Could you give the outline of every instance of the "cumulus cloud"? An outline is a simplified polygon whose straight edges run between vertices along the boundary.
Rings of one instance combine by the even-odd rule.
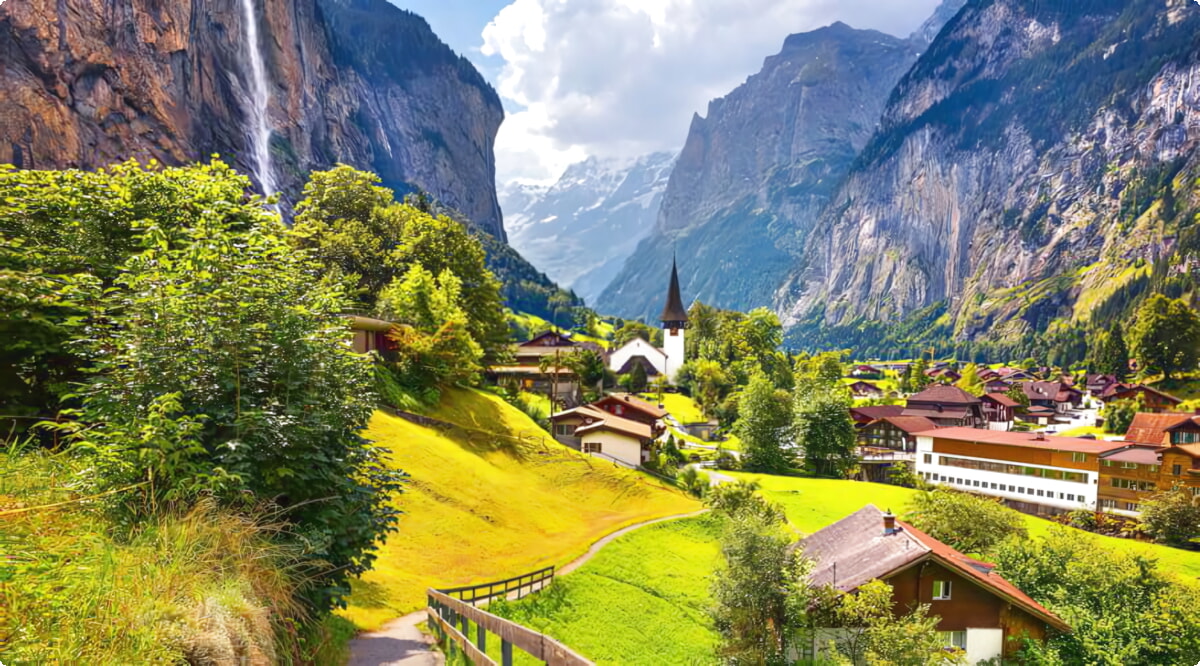
[[[939,0],[589,0],[515,0],[499,12],[483,31],[482,55],[503,59],[497,87],[511,112],[497,140],[498,180],[554,178],[567,165],[587,155],[624,156],[681,148],[693,113],[703,112],[709,100],[725,95],[761,67],[763,59],[779,51],[787,34],[810,30],[840,20],[858,28],[870,28],[905,36],[931,15]]]

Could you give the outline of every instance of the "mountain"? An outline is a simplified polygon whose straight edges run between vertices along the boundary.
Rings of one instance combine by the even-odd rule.
[[[776,301],[799,344],[899,342],[935,332],[940,338],[1008,344],[1106,320],[1154,281],[1173,284],[1176,294],[1195,289],[1190,267],[1200,243],[1192,227],[1199,204],[1194,186],[1200,171],[1200,13],[1190,0],[988,0],[972,2],[956,16],[898,85],[882,115],[881,127],[834,195]]]
[[[959,13],[963,7],[967,4],[967,0],[943,0],[930,17],[910,36],[911,40],[928,45],[932,43],[946,24]]]
[[[916,59],[924,44],[838,24],[787,38],[779,54],[766,59],[763,68],[727,96],[710,102],[706,117],[695,116],[678,162],[670,177],[654,232],[639,247],[598,299],[597,309],[629,317],[655,317],[674,251],[680,257],[679,272],[686,295],[718,306],[742,310],[770,304],[776,288],[784,280],[820,211],[875,130],[890,91]]]
[[[441,42],[423,19],[382,0],[262,0],[163,2],[156,0],[59,0],[55,2],[13,1],[0,4],[0,162],[27,168],[96,167],[133,157],[175,164],[221,154],[267,189],[274,185],[293,203],[308,172],[342,162],[378,173],[389,187],[404,193],[420,187],[502,241],[505,236],[494,186],[493,142],[504,114],[497,94],[470,63]]]
[[[549,187],[515,184],[500,190],[500,198],[511,243],[519,252],[560,284],[570,287],[586,300],[594,301],[638,245],[652,230],[675,158],[671,153],[657,153],[630,160],[590,158],[569,167],[555,184]]]

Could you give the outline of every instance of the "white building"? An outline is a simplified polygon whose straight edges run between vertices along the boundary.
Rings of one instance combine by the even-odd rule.
[[[685,362],[685,332],[688,326],[688,315],[682,301],[676,263],[673,261],[670,282],[665,306],[660,317],[663,326],[664,342],[663,349],[656,348],[638,337],[610,354],[609,369],[615,373],[622,374],[630,372],[634,364],[641,363],[649,376],[665,375],[670,383],[675,383],[679,370]]]
[[[1069,512],[1078,509],[1096,510],[1098,501],[1099,461],[1102,454],[1122,447],[1115,443],[1076,438],[1048,436],[1038,433],[1003,432],[960,427],[943,429],[917,434],[916,472],[929,482],[1004,499],[1009,504],[1023,511],[1040,514]]]

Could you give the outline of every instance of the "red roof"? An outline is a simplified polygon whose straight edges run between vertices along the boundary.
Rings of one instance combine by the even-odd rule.
[[[920,402],[950,405],[965,405],[978,404],[980,399],[958,387],[945,385],[934,385],[908,398],[909,402]]]
[[[891,416],[899,416],[903,413],[905,408],[899,405],[881,405],[883,406],[860,407],[853,407],[850,409],[851,415],[855,420],[862,422],[868,422],[877,420]]]
[[[615,393],[604,397],[596,401],[592,404],[597,406],[608,403],[620,404],[636,410],[648,415],[656,419],[664,418],[668,412],[659,406],[643,400],[631,394],[625,393]]]
[[[1131,445],[1117,451],[1102,455],[1102,459],[1117,462],[1127,462],[1148,465],[1156,465],[1160,464],[1160,458],[1159,449],[1162,447],[1152,446],[1147,446]]]
[[[900,430],[910,435],[937,429],[939,426],[928,418],[916,416],[900,416],[896,417],[885,417],[880,420],[889,423]]]
[[[984,395],[982,399],[986,401],[990,401],[1005,407],[1010,407],[1015,408],[1021,406],[1018,402],[1009,397],[1005,394],[1001,393],[992,393]]]
[[[1166,438],[1166,433],[1170,429],[1192,420],[1193,416],[1189,414],[1175,414],[1137,413],[1125,434],[1125,440],[1129,442],[1158,446],[1165,446],[1169,443]]]
[[[994,431],[963,427],[943,428],[926,434],[935,438],[980,444],[990,444],[1060,451],[1088,453],[1099,455],[1105,452],[1121,448],[1127,443],[1107,442],[1078,438],[1040,435],[1036,433],[1008,432]]]
[[[995,572],[993,565],[970,558],[902,521],[896,520],[897,529],[889,534],[883,530],[883,512],[872,504],[809,536],[800,543],[805,554],[817,563],[810,580],[815,585],[830,585],[844,592],[852,592],[870,580],[883,579],[925,560],[931,559],[972,581],[997,596],[1061,631],[1070,632],[1070,626]]]
[[[1167,402],[1177,405],[1183,402],[1181,399],[1143,384],[1133,385],[1118,384],[1110,387],[1102,396],[1106,401],[1111,400],[1118,400],[1122,399],[1126,396],[1140,392],[1151,393],[1155,394],[1163,398]]]
[[[589,405],[583,406],[557,413],[552,416],[550,420],[555,421],[568,416],[578,416],[592,420],[592,424],[586,423],[577,427],[575,431],[576,435],[602,430],[607,430],[644,440],[653,439],[652,428],[646,424],[616,416],[608,412]]]

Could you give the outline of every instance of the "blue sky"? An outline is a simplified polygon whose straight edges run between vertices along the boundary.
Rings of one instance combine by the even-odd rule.
[[[907,36],[932,14],[939,0],[389,0],[424,17],[442,40],[472,61],[501,94],[507,115],[495,143],[498,186],[516,181],[551,183],[571,164],[589,157],[630,158],[658,151],[681,150],[694,113],[705,114],[709,101],[726,95],[760,69],[765,58],[778,53],[787,35],[812,30],[839,20],[857,28],[880,30],[896,36]]]

